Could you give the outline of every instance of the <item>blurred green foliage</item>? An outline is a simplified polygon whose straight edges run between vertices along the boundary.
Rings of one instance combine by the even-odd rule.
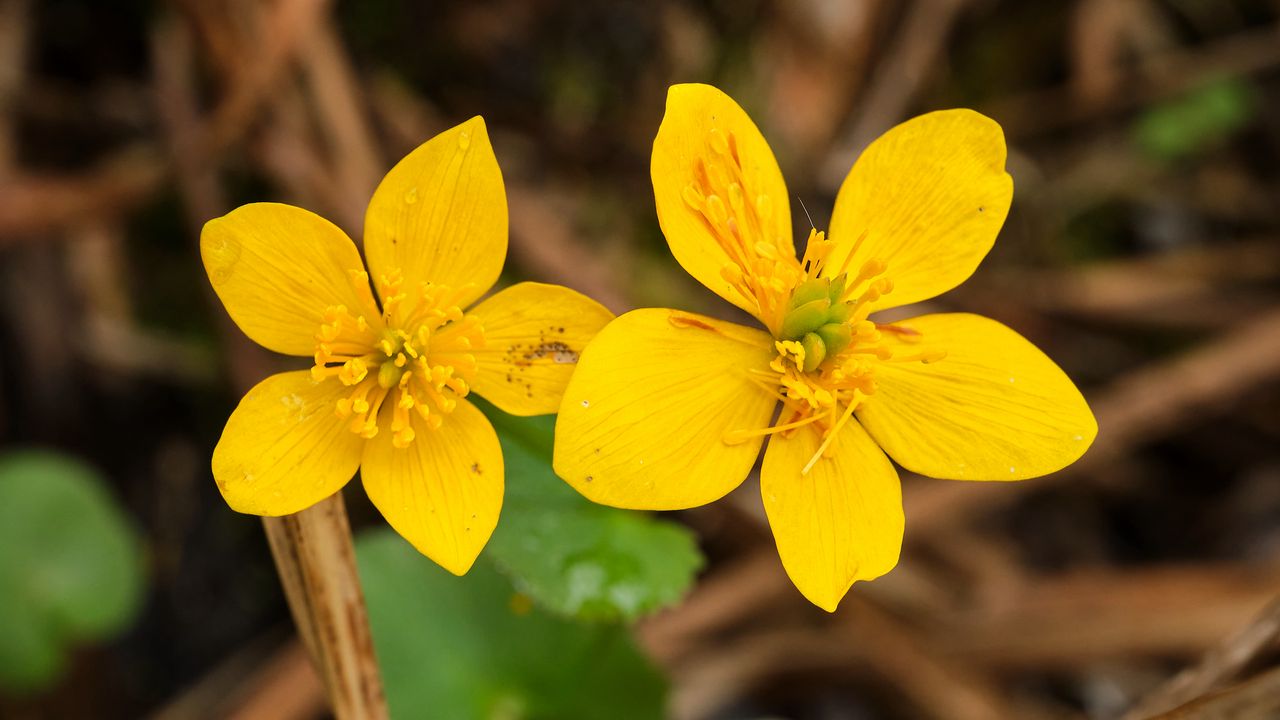
[[[1237,131],[1253,118],[1256,108],[1255,97],[1252,86],[1239,78],[1227,78],[1208,83],[1176,99],[1155,106],[1141,115],[1135,125],[1134,133],[1138,146],[1149,156],[1162,160],[1175,160],[1204,151]]]
[[[554,474],[552,467],[553,417],[517,418],[485,406],[502,442],[506,472],[506,490],[501,520],[485,552],[511,578],[517,588],[551,611],[591,620],[632,619],[680,600],[704,562],[691,532],[684,526],[650,515],[606,507],[589,502]]]
[[[58,679],[68,649],[76,644],[104,639],[128,626],[139,610],[143,587],[140,543],[132,526],[95,471],[72,459],[48,452],[25,451],[0,458],[0,686],[16,692],[44,690]]]
[[[607,717],[619,720],[662,718],[666,683],[638,651],[625,627],[617,624],[580,623],[535,609],[484,556],[465,577],[454,577],[425,558],[390,530],[375,530],[357,539],[357,556],[391,717],[503,720],[550,718],[569,720]]]

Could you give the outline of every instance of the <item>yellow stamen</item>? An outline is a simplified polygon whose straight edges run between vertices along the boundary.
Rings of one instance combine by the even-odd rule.
[[[408,447],[417,437],[412,415],[427,429],[437,430],[461,398],[467,396],[479,364],[472,350],[485,346],[484,328],[476,318],[465,315],[457,302],[474,289],[469,286],[457,289],[425,283],[407,287],[400,272],[392,271],[378,279],[378,296],[383,298],[382,315],[369,319],[351,314],[344,305],[326,308],[317,334],[312,375],[318,383],[334,378],[353,389],[350,394],[336,401],[335,414],[346,421],[351,431],[367,439],[376,437],[383,422],[389,425],[394,447]],[[367,274],[352,272],[353,281],[368,283]]]
[[[816,229],[811,232],[799,275],[783,273],[765,277],[748,277],[735,265],[726,265],[721,275],[734,286],[763,289],[772,295],[765,304],[783,309],[785,322],[774,328],[789,334],[775,339],[776,356],[767,370],[751,370],[746,378],[783,402],[784,413],[776,424],[764,429],[749,428],[729,431],[722,440],[732,445],[763,436],[813,431],[821,435],[817,450],[801,470],[806,475],[822,458],[833,454],[836,439],[859,405],[876,392],[876,369],[884,362],[939,362],[947,357],[944,349],[922,346],[923,335],[909,326],[877,323],[869,319],[879,299],[893,290],[893,280],[885,275],[886,264],[876,259],[866,261],[852,279],[842,274],[832,277],[823,268],[834,246]],[[757,269],[763,269],[773,253],[756,246]]]
[[[728,444],[738,444],[747,440],[752,437],[768,435],[787,431],[807,425],[822,419],[821,415],[812,415],[800,420],[783,424],[776,425],[768,428],[753,430],[739,430],[731,431],[724,436],[724,441]]]
[[[801,471],[801,475],[806,475],[829,448],[844,425],[852,415],[858,404],[856,392],[854,401],[849,402],[844,413],[832,428],[827,430],[822,443],[818,449]]]

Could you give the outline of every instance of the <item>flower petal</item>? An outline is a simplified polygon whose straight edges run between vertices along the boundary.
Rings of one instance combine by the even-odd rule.
[[[336,401],[351,391],[335,380],[315,382],[306,370],[271,375],[250,390],[230,416],[212,457],[212,473],[225,500],[234,511],[266,516],[278,516],[298,512],[336,493],[352,478],[359,464],[364,440],[348,429],[335,413]]]
[[[794,258],[789,198],[783,178],[771,149],[751,119],[733,99],[712,86],[697,84],[672,85],[668,94],[666,111],[653,146],[651,173],[659,222],[673,254],[684,269],[710,289],[745,311],[761,316],[755,300],[746,296],[721,274],[726,265],[736,265],[746,275],[755,273],[758,241],[776,249],[779,256]],[[691,202],[690,193],[710,203],[713,194],[724,209],[726,222],[717,224]],[[727,227],[730,219],[742,237],[736,241]],[[734,198],[731,186],[736,184],[740,192]]]
[[[845,269],[855,276],[869,259],[887,263],[887,277],[893,281],[894,289],[876,304],[878,310],[928,299],[953,288],[968,278],[991,248],[1010,208],[1013,190],[1011,177],[1005,172],[1006,149],[1003,133],[997,122],[971,110],[947,110],[927,114],[898,125],[873,142],[859,158],[840,189],[832,216],[830,237],[835,244],[823,274],[831,277]]]
[[[772,339],[764,332],[692,314],[663,309],[643,309],[624,314],[609,324],[585,350],[565,392],[556,427],[554,461],[555,472],[586,497],[601,504],[634,509],[679,509],[703,505],[721,497],[743,482],[759,453],[760,436],[738,444],[725,443],[726,432],[767,428],[777,399],[748,379],[751,369],[765,370],[773,356]]]
[[[473,352],[480,366],[471,388],[506,412],[516,415],[533,415],[553,413],[559,408],[562,395],[582,351],[588,343],[614,316],[605,307],[582,294],[561,286],[527,282],[504,289],[471,309],[469,313],[479,318],[484,328],[485,346]]]
[[[991,319],[969,314],[937,314],[922,316],[895,324],[922,334],[918,346],[946,351],[946,358],[928,364],[913,362],[879,364],[875,370],[876,392],[859,407],[857,415],[871,435],[892,458],[908,470],[940,479],[1017,480],[1048,474],[1071,464],[1085,452],[1097,434],[1097,424],[1085,400],[1069,378],[1042,352],[1011,329]],[[897,354],[914,351],[899,346]]]
[[[307,356],[314,352],[317,334],[328,306],[345,305],[353,314],[376,318],[379,314],[366,280],[360,275],[365,269],[355,245],[340,229],[320,216],[300,208],[278,203],[247,204],[206,223],[201,234],[201,255],[212,286],[234,321],[252,340],[269,349],[285,354]]]
[[[497,279],[506,256],[508,237],[508,213],[503,179],[482,118],[477,116],[432,138],[397,163],[382,180],[371,199],[365,218],[365,249],[374,279],[399,269],[408,285],[424,282],[468,289],[458,302],[463,308],[484,294]]]
[[[845,422],[833,444],[831,456],[819,459],[806,474],[801,472],[821,446],[822,435],[805,427],[787,436],[773,435],[766,450],[761,477],[761,488],[765,509],[785,570],[801,593],[815,604],[831,613],[855,581],[875,579],[891,570],[898,562],[904,529],[901,489],[897,473],[888,459],[856,421]]]
[[[466,574],[496,527],[504,493],[504,464],[497,436],[487,418],[472,404],[462,399],[440,427],[432,431],[416,413],[411,414],[416,438],[406,449],[392,446],[392,433],[384,429],[367,444],[361,469],[363,483],[369,497],[391,526],[419,551],[455,575]]]

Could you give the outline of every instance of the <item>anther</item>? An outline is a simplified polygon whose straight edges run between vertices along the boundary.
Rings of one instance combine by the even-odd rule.
[[[711,195],[707,197],[707,210],[713,223],[718,226],[725,226],[727,223],[728,215],[726,207],[722,199],[717,195]]]
[[[718,154],[725,155],[729,154],[729,144],[724,134],[718,129],[713,128],[709,133],[709,143],[712,149]]]
[[[685,186],[682,192],[682,199],[692,208],[700,212],[704,211],[706,207],[706,197],[692,184]]]
[[[338,374],[339,380],[345,385],[350,386],[355,385],[362,381],[366,376],[368,372],[367,364],[360,358],[353,358],[344,363]]]
[[[756,213],[763,225],[772,217],[772,203],[769,196],[765,194],[758,194],[755,199],[755,205]]]
[[[754,244],[754,250],[761,256],[775,261],[779,258],[776,247],[766,242],[761,241]]]
[[[867,279],[881,275],[886,269],[886,264],[878,259],[871,259],[864,263],[854,281],[854,285]]]

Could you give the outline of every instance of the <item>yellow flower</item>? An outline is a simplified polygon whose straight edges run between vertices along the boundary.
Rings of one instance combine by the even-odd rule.
[[[659,221],[675,258],[698,281],[758,319],[768,332],[669,309],[641,309],[617,318],[588,346],[566,391],[556,427],[555,471],[595,502],[621,507],[660,510],[695,507],[719,499],[744,481],[768,436],[761,476],[763,502],[784,567],[799,590],[814,604],[832,612],[854,581],[879,577],[898,563],[904,524],[899,479],[886,454],[911,472],[947,479],[1019,480],[1055,471],[1078,459],[1096,436],[1096,422],[1080,393],[1056,365],[1017,333],[992,320],[970,314],[931,314],[893,323],[872,319],[869,313],[934,297],[964,281],[990,249],[1010,207],[1012,192],[1002,131],[994,121],[968,110],[924,114],[891,130],[868,147],[845,180],[836,201],[829,239],[813,230],[801,260],[794,253],[787,191],[772,152],[749,117],[732,99],[709,85],[677,85],[669,91],[666,113],[654,144],[651,169]]]
[[[366,212],[364,232],[368,272],[354,243],[339,228],[307,210],[275,203],[249,204],[207,223],[201,235],[201,255],[213,286],[233,320],[251,339],[274,352],[314,358],[312,369],[272,375],[248,392],[229,419],[212,459],[214,476],[227,503],[236,511],[271,516],[298,512],[340,490],[359,468],[369,498],[393,527],[423,553],[456,575],[466,573],[496,526],[503,498],[504,466],[498,439],[488,420],[465,397],[473,390],[510,414],[530,415],[554,412],[582,346],[613,317],[601,305],[565,287],[520,283],[473,305],[497,280],[507,251],[508,215],[503,181],[482,118],[476,117],[429,140],[398,163],[379,184]]]

